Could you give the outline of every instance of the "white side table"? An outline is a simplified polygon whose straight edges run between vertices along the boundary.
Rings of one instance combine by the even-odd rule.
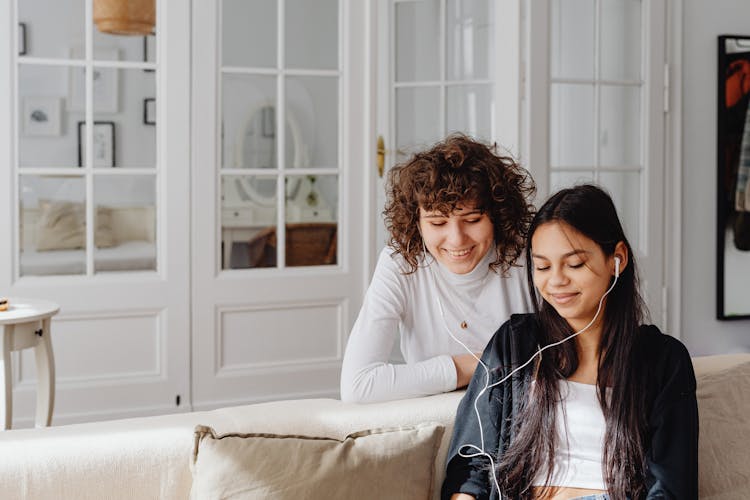
[[[9,306],[7,311],[0,311],[0,340],[2,355],[0,362],[0,385],[4,391],[4,397],[0,398],[0,416],[3,420],[3,430],[10,429],[12,421],[12,389],[10,352],[34,347],[37,375],[37,397],[35,427],[50,426],[54,407],[55,377],[54,359],[51,341],[51,319],[59,310],[59,305],[48,301],[15,297],[8,297]]]

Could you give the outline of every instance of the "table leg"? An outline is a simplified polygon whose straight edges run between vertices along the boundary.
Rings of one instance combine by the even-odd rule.
[[[2,351],[2,357],[0,360],[0,385],[4,391],[3,396],[0,400],[0,419],[2,419],[3,430],[7,430],[11,428],[12,422],[12,387],[10,355],[12,346],[12,341],[13,325],[0,325],[0,348]]]
[[[42,320],[42,335],[39,339],[35,348],[35,357],[38,383],[37,388],[37,396],[35,425],[37,428],[51,425],[52,416],[54,407],[55,391],[55,371],[54,358],[51,341],[51,330],[50,326],[51,320],[49,318]]]

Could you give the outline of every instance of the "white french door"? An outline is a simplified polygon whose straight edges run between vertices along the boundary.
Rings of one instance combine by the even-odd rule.
[[[365,179],[368,147],[367,22],[366,4],[351,0],[208,1],[193,2],[193,49],[192,267],[192,402],[196,409],[271,399],[338,395],[340,365],[348,331],[358,311],[363,282]]]
[[[92,0],[1,0],[0,7],[0,50],[0,66],[5,77],[0,80],[0,143],[0,205],[3,209],[0,243],[0,288],[2,295],[43,298],[59,303],[62,311],[52,319],[52,340],[56,366],[55,424],[189,410],[189,220],[183,215],[188,212],[189,116],[189,5],[179,1],[157,1],[154,34],[130,36],[108,33],[95,25]],[[28,426],[33,420],[36,383],[33,356],[26,350],[13,359],[14,426]]]
[[[378,129],[384,140],[384,170],[407,158],[407,154],[457,130],[506,147],[532,174],[538,187],[537,206],[553,191],[585,180],[603,185],[612,195],[640,262],[643,291],[654,322],[666,327],[666,287],[664,221],[667,67],[665,30],[667,1],[617,0],[393,0],[379,3],[378,102]],[[383,224],[378,222],[375,246],[378,250],[387,242]],[[379,184],[374,210],[379,213],[384,205],[383,176]]]
[[[583,182],[595,182],[610,191],[627,234],[637,254],[643,294],[651,313],[652,322],[667,329],[666,299],[665,234],[666,119],[668,91],[666,41],[667,0],[545,0],[527,2],[526,50],[527,88],[523,111],[523,156],[536,181],[541,200],[561,188]]]

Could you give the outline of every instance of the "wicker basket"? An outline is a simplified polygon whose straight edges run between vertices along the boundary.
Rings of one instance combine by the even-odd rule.
[[[288,223],[286,227],[286,250],[285,254],[286,266],[307,266],[336,264],[337,242],[337,225],[333,223]],[[276,267],[276,257],[277,237],[275,227],[269,227],[259,233],[249,241],[249,267]]]

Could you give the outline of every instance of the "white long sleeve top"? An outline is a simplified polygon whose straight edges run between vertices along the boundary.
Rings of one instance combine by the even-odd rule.
[[[457,376],[452,356],[469,352],[448,334],[447,329],[473,352],[481,353],[494,332],[513,314],[532,310],[523,267],[512,267],[506,278],[488,268],[495,254],[491,249],[472,271],[462,275],[452,273],[429,255],[413,274],[403,274],[406,267],[403,257],[387,247],[381,253],[361,310],[350,335],[344,356],[341,378],[341,399],[350,402],[373,402],[431,395],[456,390]],[[398,334],[405,364],[388,363]],[[464,321],[468,324],[465,330],[460,325]]]

